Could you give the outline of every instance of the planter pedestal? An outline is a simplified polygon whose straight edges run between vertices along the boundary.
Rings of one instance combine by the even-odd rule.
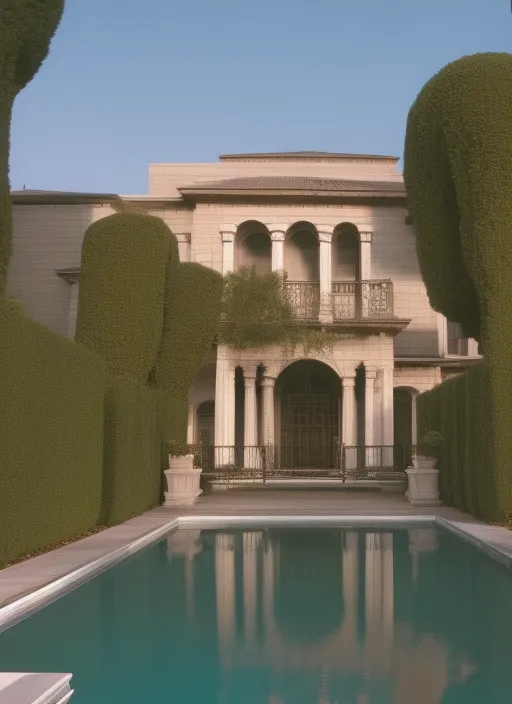
[[[180,507],[193,505],[202,492],[200,488],[200,475],[202,470],[193,466],[194,455],[186,455],[177,457],[170,456],[169,461],[169,469],[164,472],[167,484],[167,492],[165,492],[165,499],[164,506],[173,507]]]
[[[437,461],[436,458],[418,456],[415,462],[415,466],[406,469],[408,480],[408,488],[406,495],[411,504],[417,506],[438,506],[442,504],[439,498],[439,472],[435,467]]]

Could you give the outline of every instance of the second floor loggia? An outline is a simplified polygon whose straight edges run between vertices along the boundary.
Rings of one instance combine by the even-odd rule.
[[[284,271],[287,276],[287,284],[297,317],[304,321],[341,325],[351,323],[362,324],[398,322],[394,314],[393,285],[390,279],[375,280],[371,278],[371,248],[372,232],[359,230],[353,223],[345,222],[335,226],[317,225],[307,221],[297,222],[289,226],[277,225],[268,226],[256,220],[250,220],[238,225],[226,225],[221,230],[223,249],[223,274],[237,270],[243,267],[254,267],[258,275],[273,271]]]

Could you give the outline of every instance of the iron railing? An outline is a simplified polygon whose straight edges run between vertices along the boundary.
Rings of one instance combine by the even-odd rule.
[[[359,282],[332,282],[331,303],[333,321],[384,319],[392,318],[394,314],[393,297],[393,285],[391,280],[371,280]],[[313,321],[318,320],[320,309],[320,287],[318,282],[287,281],[287,287],[288,295],[296,316],[299,320]]]
[[[359,282],[333,282],[332,291],[333,317],[335,321],[346,320],[387,319],[394,316],[393,293],[393,285],[391,280],[370,280]]]
[[[311,321],[318,320],[320,308],[320,290],[318,282],[310,282],[288,281],[286,283],[289,299],[293,307],[295,314],[298,319]]]
[[[385,446],[350,446],[333,444],[324,446],[301,448],[282,447],[278,445],[256,446],[227,446],[191,445],[190,450],[194,457],[194,465],[201,468],[203,477],[208,481],[221,481],[229,483],[265,483],[269,480],[282,479],[319,479],[338,480],[343,483],[349,480],[389,480],[405,478],[405,469],[412,464],[416,448],[411,445]]]

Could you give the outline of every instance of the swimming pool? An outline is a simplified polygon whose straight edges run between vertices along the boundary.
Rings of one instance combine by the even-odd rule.
[[[136,554],[0,635],[0,671],[73,672],[74,704],[124,704],[168,702],[198,704],[488,704],[509,701],[512,684],[512,579],[506,569],[452,534],[435,527],[412,527],[405,529],[309,528],[246,530],[178,530],[168,538]]]

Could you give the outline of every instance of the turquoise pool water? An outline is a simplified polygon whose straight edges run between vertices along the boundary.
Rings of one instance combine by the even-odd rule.
[[[383,531],[324,529],[259,530],[246,532],[182,531],[132,557],[0,635],[0,671],[73,672],[74,704],[393,704],[503,704],[512,700],[512,577],[501,566],[453,536],[432,527]]]

